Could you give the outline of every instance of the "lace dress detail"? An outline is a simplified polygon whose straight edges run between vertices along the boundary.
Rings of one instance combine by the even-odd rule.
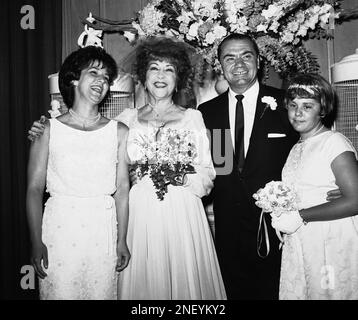
[[[153,184],[150,178],[146,175],[135,184],[130,190],[129,203],[130,210],[127,240],[131,256],[129,266],[120,273],[118,299],[139,300],[147,299],[182,300],[202,299],[207,300],[226,299],[226,295],[215,250],[206,215],[200,198],[209,193],[213,185],[215,173],[211,159],[208,138],[201,114],[198,110],[188,109],[185,113],[183,119],[168,127],[178,130],[188,130],[194,133],[198,152],[198,156],[195,167],[196,173],[188,175],[188,183],[183,186],[168,186],[168,192],[165,196],[163,201],[158,200]],[[126,110],[116,119],[123,122],[130,127],[128,138],[127,149],[129,158],[132,163],[140,159],[143,152],[138,141],[154,139],[157,129],[141,123],[137,120],[137,110]]]
[[[103,127],[94,131],[82,131],[74,129],[62,123],[56,119],[50,119],[50,130],[49,155],[47,173],[47,190],[50,194],[50,198],[46,201],[42,225],[42,239],[48,250],[49,266],[45,271],[48,275],[44,280],[40,280],[40,299],[117,299],[116,285],[117,277],[115,272],[117,231],[116,212],[114,200],[111,196],[116,189],[115,185],[117,156],[117,121],[111,121]]]
[[[303,300],[312,299],[358,299],[358,218],[356,216],[330,221],[311,222],[301,227],[296,233],[286,236],[282,254],[280,289],[280,299],[299,299]],[[356,152],[348,139],[338,132],[328,131],[312,137],[301,143],[298,143],[292,148],[282,172],[283,181],[294,186],[299,198],[299,209],[307,208],[327,202],[326,197],[327,192],[337,188],[334,175],[331,169],[331,163],[337,156],[346,151]]]

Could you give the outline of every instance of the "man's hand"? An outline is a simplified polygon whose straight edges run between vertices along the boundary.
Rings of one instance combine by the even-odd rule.
[[[45,127],[44,122],[46,121],[46,117],[42,115],[39,121],[35,121],[32,126],[28,132],[28,139],[31,141],[33,141],[44,133]]]

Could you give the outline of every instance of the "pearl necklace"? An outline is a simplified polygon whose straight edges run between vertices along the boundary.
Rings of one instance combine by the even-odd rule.
[[[320,128],[311,136],[307,138],[303,139],[300,137],[299,141],[297,142],[301,143],[307,140],[308,139],[309,139],[315,136],[322,131],[322,130],[326,127],[322,124]]]
[[[97,113],[97,115],[93,117],[86,117],[82,116],[77,113],[71,108],[70,107],[69,112],[74,121],[81,125],[83,129],[85,129],[94,126],[101,118],[101,114],[99,113]]]

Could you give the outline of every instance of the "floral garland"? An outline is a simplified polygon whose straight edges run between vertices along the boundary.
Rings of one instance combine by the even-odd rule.
[[[358,8],[347,10],[341,9],[342,0],[149,0],[147,5],[139,12],[135,18],[121,21],[108,20],[91,14],[83,23],[89,27],[91,31],[101,30],[105,32],[118,32],[124,35],[128,41],[134,44],[139,40],[151,36],[168,36],[183,41],[193,47],[196,53],[195,64],[197,80],[201,78],[209,66],[219,73],[221,69],[216,55],[218,46],[224,37],[233,32],[251,35],[257,41],[266,71],[270,64],[282,78],[287,78],[298,72],[318,72],[319,65],[315,56],[305,48],[303,42],[309,38],[328,39],[333,37],[334,25],[358,18]]]
[[[316,72],[320,69],[317,60],[303,45],[302,41],[311,38],[330,38],[335,24],[357,17],[357,9],[350,12],[339,9],[342,1],[324,0],[171,0],[149,0],[148,4],[139,12],[137,18],[131,25],[138,31],[139,38],[158,35],[162,35],[174,37],[187,43],[194,47],[198,56],[202,58],[202,63],[196,64],[197,73],[201,74],[206,65],[212,66],[214,70],[219,71],[220,67],[216,55],[218,45],[225,36],[233,32],[248,34],[256,39],[262,56],[266,65],[271,65],[282,78],[286,78],[297,72]]]

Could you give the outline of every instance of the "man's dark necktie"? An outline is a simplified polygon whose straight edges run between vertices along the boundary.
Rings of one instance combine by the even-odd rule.
[[[243,106],[242,101],[244,97],[243,95],[236,95],[237,102],[236,105],[235,126],[235,156],[238,166],[238,168],[241,174],[242,168],[243,170],[245,156],[244,155],[244,117]]]

